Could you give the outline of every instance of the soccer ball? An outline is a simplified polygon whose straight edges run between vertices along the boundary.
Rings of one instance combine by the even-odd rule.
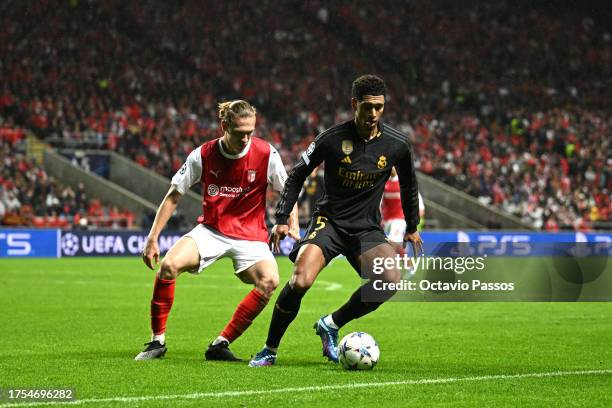
[[[354,332],[345,336],[341,341],[339,345],[339,361],[344,369],[351,370],[372,370],[379,360],[380,352],[378,345],[372,336],[364,332]]]

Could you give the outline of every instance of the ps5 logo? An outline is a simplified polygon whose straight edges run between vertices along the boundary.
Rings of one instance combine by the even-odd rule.
[[[475,238],[476,242],[472,246],[471,243],[470,235],[462,231],[458,231],[457,236],[457,242],[463,244],[458,246],[463,256],[477,254],[481,255],[487,253],[494,255],[502,255],[525,256],[530,255],[532,248],[530,241],[530,236],[526,234],[477,234]]]
[[[30,233],[0,233],[0,241],[5,240],[7,248],[6,253],[9,256],[26,256],[31,254],[32,248],[30,243],[31,235]]]

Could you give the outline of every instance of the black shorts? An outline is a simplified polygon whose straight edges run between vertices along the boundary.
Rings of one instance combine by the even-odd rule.
[[[358,264],[357,257],[368,250],[384,243],[388,242],[382,228],[377,228],[350,233],[341,229],[335,225],[326,217],[315,214],[310,221],[304,237],[298,242],[294,246],[289,256],[290,260],[294,262],[301,247],[306,244],[314,244],[320,247],[323,253],[326,265],[339,254],[344,254],[357,272],[361,272]]]

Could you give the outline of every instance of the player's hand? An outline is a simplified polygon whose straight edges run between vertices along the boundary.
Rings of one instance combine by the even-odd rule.
[[[412,233],[406,233],[404,237],[404,246],[406,246],[406,243],[409,242],[411,243],[413,251],[413,254],[416,258],[416,256],[423,255],[423,242],[418,231],[416,231]]]
[[[144,248],[142,255],[143,261],[147,267],[153,270],[159,263],[159,257],[160,253],[157,241],[157,239],[149,237],[146,242]]]
[[[290,233],[288,225],[284,224],[276,224],[272,229],[270,236],[269,243],[271,250],[277,253],[280,252],[280,242]],[[299,237],[299,232],[298,235]]]

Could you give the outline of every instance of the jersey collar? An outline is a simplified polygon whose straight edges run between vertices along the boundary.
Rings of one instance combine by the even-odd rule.
[[[250,148],[252,141],[252,137],[249,141],[245,147],[242,152],[235,154],[231,154],[226,151],[225,150],[222,143],[222,138],[219,138],[218,141],[219,149],[221,154],[225,157],[229,159],[239,159],[245,156],[248,152]]]
[[[381,119],[380,121],[379,119],[378,126],[378,132],[372,139],[366,140],[360,137],[359,137],[354,117],[351,121],[352,126],[355,137],[355,138],[364,143],[369,143],[373,142],[381,137],[384,132],[384,128],[385,126]]]
[[[379,120],[378,125],[379,132],[378,133],[374,139],[376,139],[380,137],[385,131],[385,123],[381,120]]]

